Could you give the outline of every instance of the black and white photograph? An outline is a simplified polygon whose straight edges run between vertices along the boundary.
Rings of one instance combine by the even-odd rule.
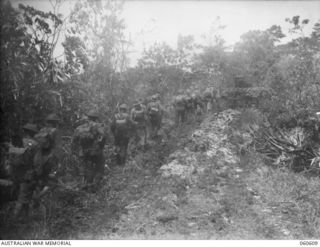
[[[0,177],[0,245],[57,245],[72,246],[74,240],[161,240],[200,240],[213,240],[210,246],[224,240],[297,240],[295,246],[318,246],[320,238],[320,1],[166,0],[1,0],[0,19],[1,27],[0,140],[1,154]]]

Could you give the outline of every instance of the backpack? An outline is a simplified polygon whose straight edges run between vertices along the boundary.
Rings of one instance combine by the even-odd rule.
[[[100,124],[96,123],[89,122],[80,126],[76,129],[76,133],[75,136],[79,139],[79,143],[82,150],[81,149],[82,154],[80,155],[95,155],[100,153],[102,148],[104,145],[104,136],[103,131],[100,130],[101,126]]]
[[[53,169],[56,169],[57,161],[57,159],[55,155],[51,152],[47,154],[43,154],[40,150],[34,155],[34,174],[35,178],[44,180],[48,179],[49,174],[51,173]]]
[[[153,102],[151,104],[150,102],[149,108],[150,106],[149,110],[149,114],[152,116],[156,116],[160,113],[159,106],[159,105]]]
[[[202,114],[202,110],[200,105],[197,105],[196,109],[196,113],[197,115],[201,115]]]
[[[211,92],[207,91],[204,93],[204,98],[211,98],[212,97]]]
[[[56,145],[56,141],[57,135],[58,130],[55,128],[49,127],[45,127],[43,128],[36,134],[35,139],[39,139],[39,137],[42,137],[49,138],[51,142],[52,141],[54,145]]]
[[[126,130],[128,126],[128,116],[127,114],[119,113],[117,114],[116,114],[115,118],[116,118],[115,122],[117,130]]]
[[[139,122],[143,122],[144,120],[144,113],[143,109],[139,110],[134,110],[133,115],[134,120],[133,118],[133,120]]]
[[[80,126],[76,129],[76,134],[74,134],[78,137],[80,145],[83,150],[90,148],[94,141],[94,135],[92,132],[92,126],[88,123],[87,123]]]
[[[192,108],[193,104],[193,99],[191,97],[187,97],[189,98],[186,98],[186,105],[188,108]]]
[[[178,95],[175,100],[176,108],[179,110],[184,110],[185,106],[185,99],[182,95]]]

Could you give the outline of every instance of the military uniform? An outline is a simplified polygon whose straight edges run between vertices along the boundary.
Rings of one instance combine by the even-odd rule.
[[[127,152],[129,142],[131,133],[133,129],[133,124],[128,113],[127,112],[127,106],[126,104],[122,104],[121,106],[120,104],[120,112],[116,114],[115,115],[112,122],[111,126],[111,130],[114,136],[114,144],[116,148],[116,152],[117,164],[120,165],[125,165],[126,162]]]
[[[176,124],[178,125],[185,122],[186,120],[186,104],[185,95],[179,95],[175,97],[174,101],[175,119]]]
[[[213,93],[210,89],[206,89],[203,95],[203,100],[205,104],[205,109],[206,113],[211,112],[213,109]]]
[[[150,137],[154,137],[157,136],[158,132],[159,131],[161,127],[162,119],[163,109],[159,100],[158,99],[157,95],[155,95],[152,97],[152,101],[148,104],[147,109],[147,111],[150,123]]]
[[[8,152],[13,156],[10,161],[10,174],[18,190],[18,194],[16,203],[14,211],[14,217],[17,218],[20,216],[28,217],[30,203],[32,199],[33,194],[38,184],[38,181],[36,173],[36,165],[34,162],[34,158],[39,148],[39,144],[33,136],[38,132],[36,126],[31,124],[26,124],[23,128],[27,134],[23,139],[23,148],[19,148],[11,147]]]
[[[84,180],[85,185],[89,186],[93,185],[97,185],[101,180],[104,174],[105,159],[103,150],[107,139],[107,134],[106,127],[102,124],[96,121],[98,118],[98,114],[91,110],[88,114],[89,120],[85,123],[79,126],[75,131],[73,139],[73,150],[77,152],[81,160],[81,174]]]
[[[203,111],[203,106],[200,95],[194,94],[193,96],[192,94],[193,104],[194,113],[197,117],[198,116],[202,115]]]
[[[53,141],[52,146],[53,151],[57,158],[57,160],[62,156],[62,152],[61,145],[62,141],[61,134],[58,128],[58,124],[60,120],[56,114],[49,114],[46,118],[46,126],[42,128],[39,132],[40,133],[48,134],[52,140]]]
[[[188,95],[185,98],[186,114],[186,118],[189,120],[191,120],[193,116],[194,110],[194,105],[192,96]]]
[[[147,124],[146,107],[139,102],[137,102],[134,106],[134,107],[131,111],[131,119],[135,125],[135,140],[138,144],[143,146],[146,144],[147,134]]]

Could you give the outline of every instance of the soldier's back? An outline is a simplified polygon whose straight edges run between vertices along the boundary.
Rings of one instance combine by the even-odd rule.
[[[59,157],[62,155],[62,151],[61,147],[62,139],[61,134],[59,130],[59,129],[51,127],[43,127],[39,132],[38,134],[43,135],[48,135],[52,142],[52,149],[57,157]]]
[[[185,101],[185,96],[183,95],[179,95],[175,97],[175,102],[174,100],[175,107],[179,110],[183,110],[185,107],[186,99]]]
[[[57,169],[57,157],[54,152],[44,152],[40,149],[37,149],[36,153],[35,153],[33,161],[34,165],[34,169],[37,177],[35,178],[40,179],[42,179],[47,180],[50,173],[55,169]]]

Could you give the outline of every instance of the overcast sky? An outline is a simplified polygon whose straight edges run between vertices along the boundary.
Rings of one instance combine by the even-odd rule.
[[[316,21],[320,20],[320,1],[195,1],[191,0],[187,1],[153,1],[126,1],[124,5],[123,14],[126,25],[126,32],[130,35],[133,43],[131,59],[134,61],[141,53],[144,46],[147,47],[156,42],[166,42],[172,46],[176,45],[178,35],[193,35],[199,40],[200,36],[209,32],[210,28],[217,17],[220,16],[220,23],[226,26],[222,35],[228,45],[232,45],[240,39],[240,35],[250,30],[259,29],[264,30],[275,24],[282,26],[284,33],[289,28],[284,18],[300,15],[302,19],[306,18],[310,19],[309,32]],[[45,11],[50,10],[50,5],[48,0],[13,0],[13,3],[21,2]],[[66,1],[61,9],[62,14],[67,15],[76,1]],[[62,53],[62,49],[59,47],[57,53]]]

